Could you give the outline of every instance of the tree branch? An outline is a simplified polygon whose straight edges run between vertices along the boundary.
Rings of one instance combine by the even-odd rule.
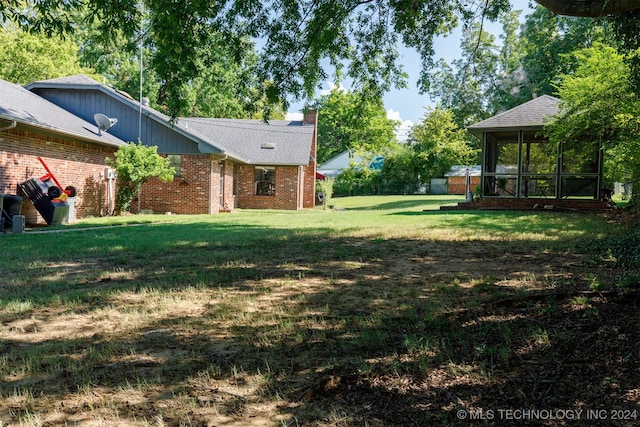
[[[619,14],[635,10],[640,9],[640,0],[575,0],[571,1],[559,0],[534,0],[539,4],[557,14],[580,17],[600,17],[610,15]]]

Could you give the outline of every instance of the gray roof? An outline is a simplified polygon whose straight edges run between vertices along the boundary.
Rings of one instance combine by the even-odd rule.
[[[110,146],[120,146],[127,144],[118,138],[105,132],[99,137],[97,126],[82,119],[18,85],[0,79],[0,118],[43,130],[47,132]]]
[[[468,127],[469,132],[476,134],[486,131],[509,130],[537,130],[542,129],[546,121],[558,113],[560,109],[560,99],[547,95],[542,95],[516,107],[501,113]]]
[[[304,125],[301,121],[272,120],[267,123],[259,120],[235,119],[184,118],[180,118],[177,124],[188,132],[196,134],[224,152],[229,153],[249,164],[272,165],[308,165],[314,133],[314,125]]]
[[[143,114],[152,119],[197,142],[201,152],[218,153],[225,154],[235,160],[250,164],[275,165],[308,165],[315,127],[298,121],[272,120],[267,124],[260,120],[236,119],[180,118],[172,125],[169,117],[150,107],[143,105]],[[66,77],[35,82],[27,85],[27,89],[48,88],[77,89],[95,89],[107,94],[130,106],[138,114],[141,105],[127,93],[107,87],[84,75]]]
[[[83,74],[75,75],[51,79],[36,81],[31,83],[26,87],[28,88],[33,85],[37,85],[40,83],[45,83],[49,86],[55,85],[57,84],[62,85],[66,88],[73,86],[81,87],[92,86],[102,86],[100,83],[89,77]]]

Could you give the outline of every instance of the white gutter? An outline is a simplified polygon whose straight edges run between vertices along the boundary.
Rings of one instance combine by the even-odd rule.
[[[114,147],[119,147],[120,145],[114,142],[102,140],[98,138],[94,138],[87,135],[83,135],[77,132],[54,127],[24,120],[17,120],[13,118],[2,117],[0,114],[0,119],[11,120],[12,124],[5,128],[0,128],[0,131],[4,131],[12,129],[16,127],[18,122],[24,125],[47,132],[53,132],[65,136],[79,139],[86,141]]]
[[[8,126],[1,128],[0,127],[0,132],[2,132],[13,129],[17,126],[17,122],[16,120],[12,120],[12,124]]]

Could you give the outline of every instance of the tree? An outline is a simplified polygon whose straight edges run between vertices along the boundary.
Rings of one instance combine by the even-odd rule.
[[[89,25],[84,15],[80,14],[76,20],[79,24],[73,35],[73,39],[78,47],[78,56],[83,65],[92,67],[99,73],[106,84],[125,92],[137,98],[140,91],[140,54],[143,58],[142,92],[143,96],[149,99],[149,105],[161,111],[162,106],[157,103],[160,84],[156,74],[149,66],[149,60],[152,54],[152,48],[147,45],[140,51],[140,42],[138,38],[129,41],[121,30],[114,29],[107,35],[101,33],[96,25]]]
[[[106,163],[115,169],[117,176],[116,215],[129,211],[132,200],[139,191],[142,184],[146,182],[150,179],[156,177],[163,181],[169,181],[173,179],[175,171],[170,165],[169,159],[157,155],[157,146],[146,146],[139,142],[138,144],[130,143],[121,147],[114,153],[114,159],[106,158]]]
[[[575,0],[571,1],[561,0],[534,0],[539,4],[557,14],[564,15],[582,17],[600,17],[608,15],[625,13],[634,10],[640,9],[640,1],[636,0]]]
[[[30,33],[14,28],[0,27],[0,71],[0,78],[18,84],[24,85],[37,80],[56,78],[78,73],[93,75],[95,71],[81,66],[77,54],[77,47],[71,40],[64,40],[57,36],[49,37],[42,33]]]
[[[624,181],[636,179],[640,174],[640,98],[630,89],[629,76],[630,70],[623,58],[614,48],[597,43],[592,47],[578,51],[573,54],[574,60],[579,65],[573,73],[561,76],[558,86],[558,91],[563,101],[561,113],[545,126],[545,132],[554,146],[561,143],[570,148],[576,146],[583,152],[590,144],[596,149],[601,147],[605,152],[605,181]],[[635,194],[640,186],[636,185]]]
[[[461,43],[462,58],[456,60],[450,65],[441,60],[439,71],[435,72],[430,92],[433,97],[440,99],[442,106],[453,111],[455,122],[464,127],[521,104],[537,96],[548,94],[555,95],[555,85],[558,75],[571,73],[579,64],[575,61],[568,61],[566,54],[592,45],[596,42],[604,42],[611,33],[611,23],[601,19],[579,18],[556,15],[539,6],[531,15],[527,16],[521,32],[517,32],[519,23],[515,12],[505,14],[499,19],[503,27],[502,44],[496,43],[496,38],[482,30],[479,25],[470,26],[463,36]]]
[[[313,98],[316,86],[328,78],[327,67],[335,69],[336,76],[351,78],[355,89],[376,100],[391,87],[406,86],[406,76],[403,72],[397,48],[400,42],[417,49],[426,71],[432,66],[433,40],[435,36],[448,33],[461,19],[468,20],[477,16],[475,4],[437,0],[410,2],[309,0],[290,2],[232,0],[216,2],[185,2],[181,0],[144,0],[144,8],[139,7],[140,0],[32,0],[32,9],[23,9],[21,1],[11,0],[0,5],[0,18],[14,21],[28,29],[72,33],[76,26],[74,11],[87,8],[89,22],[94,22],[104,35],[120,30],[129,41],[134,39],[143,15],[148,19],[148,27],[153,36],[158,77],[165,90],[160,96],[165,96],[170,114],[175,117],[185,113],[189,104],[189,85],[203,73],[207,63],[201,58],[212,45],[219,44],[225,45],[236,62],[240,61],[247,37],[261,41],[262,46],[256,81],[259,85],[251,95],[253,103],[266,99],[268,107],[282,101],[287,109],[289,96],[296,100]],[[495,0],[483,4],[480,13],[493,20],[499,11],[509,7],[508,0]]]
[[[567,55],[574,51],[590,47],[596,42],[607,43],[606,33],[610,33],[610,25],[607,20],[561,16],[557,15],[539,6],[532,14],[527,17],[521,36],[523,55],[521,59],[522,67],[526,74],[526,79],[522,87],[521,92],[525,100],[545,94],[554,95],[558,75],[571,73],[578,64],[574,61],[567,61]]]
[[[453,120],[453,113],[449,110],[445,110],[439,107],[427,109],[423,120],[412,127],[407,142],[414,149],[417,167],[421,182],[426,184],[430,178],[443,176],[455,164],[467,164],[476,154],[466,138],[466,131],[458,127]]]
[[[260,118],[262,110],[267,107],[266,102],[257,98],[256,92],[260,86],[256,79],[257,55],[254,44],[247,39],[243,40],[241,56],[233,56],[221,36],[213,34],[211,38],[211,43],[198,52],[193,63],[198,69],[198,75],[182,88],[179,110],[181,115],[193,117]],[[138,94],[140,90],[140,78],[142,77],[142,95],[148,98],[152,107],[167,113],[171,113],[169,81],[160,78],[166,66],[166,58],[158,57],[154,30],[141,28],[130,40],[122,29],[112,29],[107,38],[101,31],[101,23],[97,20],[92,24],[87,21],[86,14],[81,14],[76,20],[80,24],[73,36],[80,48],[79,55],[83,64],[93,66],[97,72],[103,75],[107,83],[130,94]],[[284,118],[284,113],[279,103],[268,106],[273,118]],[[148,26],[148,20],[143,20],[139,26],[144,27]],[[141,77],[140,62],[141,58],[143,63]],[[254,97],[255,103],[249,102]]]
[[[318,195],[322,195],[322,199],[321,202],[324,209],[327,209],[331,204],[331,200],[333,196],[334,188],[334,184],[335,180],[331,176],[326,178],[318,181],[316,186]]]
[[[418,191],[423,183],[420,174],[421,165],[414,149],[410,146],[405,144],[399,145],[397,149],[388,154],[385,158],[380,178],[381,192],[388,194],[412,194]]]
[[[618,15],[608,17],[608,21],[612,26],[616,35],[618,51],[625,55],[625,61],[629,64],[631,72],[632,89],[640,96],[640,37],[638,37],[638,29],[640,26],[640,10],[635,10],[629,13]]]
[[[518,12],[502,14],[500,20],[503,26],[502,45],[498,46],[495,36],[483,30],[480,24],[472,24],[465,30],[460,44],[462,57],[453,61],[451,66],[441,59],[439,69],[434,73],[429,93],[433,99],[438,99],[441,106],[452,112],[454,122],[462,128],[491,116],[501,110],[508,109],[520,103],[519,90],[515,90],[521,85],[522,81],[522,72],[519,65],[522,54],[516,32],[518,27]]]
[[[508,0],[456,2],[441,0],[393,1],[378,0],[352,1],[318,0],[285,1],[229,0],[215,2],[168,0],[31,0],[27,9],[21,0],[10,0],[0,3],[0,19],[13,21],[33,31],[62,32],[72,33],[76,27],[73,12],[87,9],[90,22],[98,22],[102,34],[110,34],[119,28],[130,41],[139,27],[141,16],[146,16],[154,39],[154,57],[159,61],[156,70],[165,90],[166,104],[172,117],[184,114],[189,104],[189,85],[203,73],[207,61],[201,64],[201,57],[213,43],[220,42],[225,45],[236,62],[240,60],[247,37],[262,42],[257,78],[258,86],[252,94],[253,101],[267,100],[265,111],[268,115],[270,106],[282,102],[285,111],[290,97],[296,100],[312,98],[318,84],[328,78],[327,68],[334,68],[336,76],[352,78],[353,88],[375,99],[391,88],[407,85],[398,53],[398,45],[402,43],[417,50],[423,65],[420,81],[421,92],[428,90],[433,62],[433,41],[436,36],[449,33],[461,21],[466,24],[479,18],[493,20],[511,7]],[[566,1],[538,0],[556,12],[599,16],[603,13],[624,13],[640,6],[639,0]]]
[[[317,159],[318,163],[322,163],[346,150],[353,152],[362,158],[367,165],[374,155],[380,154],[388,147],[396,143],[395,129],[399,122],[387,118],[383,102],[381,98],[374,100],[355,92],[349,92],[336,88],[329,93],[307,106],[320,112],[318,119],[318,136]]]

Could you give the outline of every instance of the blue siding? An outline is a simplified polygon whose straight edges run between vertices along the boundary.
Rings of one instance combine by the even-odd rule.
[[[94,113],[101,113],[111,118],[117,118],[119,122],[107,132],[127,142],[137,142],[139,130],[139,110],[133,108],[98,90],[92,89],[87,90],[75,89],[35,89],[34,92],[53,103],[94,124]],[[141,141],[146,145],[157,146],[159,153],[168,154],[199,154],[198,144],[172,129],[170,123],[162,123],[147,116],[148,112],[143,109]]]

